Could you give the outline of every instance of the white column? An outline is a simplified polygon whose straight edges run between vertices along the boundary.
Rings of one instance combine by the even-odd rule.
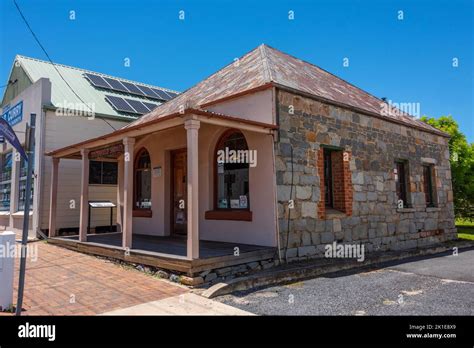
[[[50,202],[49,226],[49,237],[52,237],[56,236],[56,226],[57,204],[57,199],[58,177],[58,170],[60,158],[52,158],[52,167],[51,179]]]
[[[81,149],[82,161],[81,187],[80,212],[80,220],[79,239],[82,243],[87,241],[87,232],[89,212],[89,200],[88,196],[89,182],[89,149]]]
[[[134,203],[133,190],[134,162],[134,149],[135,139],[126,137],[123,141],[124,147],[124,161],[123,184],[123,190],[124,194],[123,203],[123,237],[122,244],[123,248],[132,248],[133,208]]]
[[[185,128],[187,132],[187,215],[187,257],[190,259],[199,259],[199,204],[198,171],[198,131],[200,127],[200,121],[190,119],[185,121]]]

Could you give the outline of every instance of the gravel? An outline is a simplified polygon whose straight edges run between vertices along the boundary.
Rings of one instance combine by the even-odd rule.
[[[257,291],[240,292],[216,298],[217,301],[260,315],[474,315],[474,250],[460,252],[458,256],[447,255],[419,258],[412,261],[386,267],[382,269],[350,271],[342,272],[292,284],[267,288]]]

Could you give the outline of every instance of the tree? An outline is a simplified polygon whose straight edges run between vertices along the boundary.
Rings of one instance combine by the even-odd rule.
[[[424,116],[420,120],[443,131],[450,134],[449,147],[451,156],[450,161],[451,165],[455,214],[457,218],[461,218],[474,219],[474,143],[469,144],[466,139],[465,135],[460,131],[457,123],[450,114],[449,116],[442,116],[437,119]]]

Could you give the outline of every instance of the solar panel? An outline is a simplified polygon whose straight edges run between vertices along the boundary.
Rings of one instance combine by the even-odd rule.
[[[158,95],[160,99],[166,101],[170,99],[170,98],[164,91],[154,88],[151,89]]]
[[[147,96],[153,98],[158,98],[156,94],[155,94],[151,88],[145,86],[139,85],[135,85]]]
[[[105,77],[104,78],[109,84],[112,88],[113,90],[117,90],[123,92],[128,92],[127,88],[119,81],[117,80]]]
[[[170,94],[171,99],[177,96],[178,94],[173,92],[167,91],[166,92],[169,96]]]
[[[149,110],[150,111],[151,111],[156,108],[159,104],[150,103],[146,102],[142,102]]]
[[[131,93],[141,95],[145,95],[141,90],[137,88],[134,84],[122,81],[122,83]]]
[[[109,95],[104,98],[113,106],[113,108],[117,111],[132,113],[137,113],[124,99],[120,97],[110,96]]]
[[[93,86],[97,87],[110,89],[111,88],[109,84],[100,76],[87,73],[85,73],[86,78],[90,81]]]
[[[129,99],[125,99],[135,110],[137,113],[144,114],[149,112],[149,110],[141,101]]]

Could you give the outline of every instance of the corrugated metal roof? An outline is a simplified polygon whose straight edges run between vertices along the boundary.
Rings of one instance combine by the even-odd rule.
[[[400,123],[439,134],[444,134],[435,128],[395,108],[391,107],[392,112],[387,115],[387,104],[382,100],[312,64],[306,62],[266,45],[261,45],[234,62],[228,65],[171,100],[126,126],[127,127],[145,123],[164,116],[172,114],[185,107],[204,108],[207,104],[267,85],[273,85],[285,87],[346,106],[350,107]]]
[[[51,81],[52,87],[52,93],[51,100],[54,107],[64,107],[66,103],[82,105],[81,99],[87,104],[93,105],[95,113],[117,117],[129,120],[135,120],[137,117],[117,112],[105,99],[105,95],[110,95],[160,104],[158,101],[145,98],[141,98],[133,95],[120,93],[109,90],[98,89],[91,85],[87,79],[83,77],[83,73],[90,73],[123,81],[160,89],[176,93],[178,92],[161,87],[124,79],[78,68],[54,63],[55,67],[49,62],[19,55],[17,55],[16,60],[22,67],[33,83],[42,78],[47,78]],[[80,98],[80,99],[74,94],[61,77],[56,70],[55,66],[60,73]]]

